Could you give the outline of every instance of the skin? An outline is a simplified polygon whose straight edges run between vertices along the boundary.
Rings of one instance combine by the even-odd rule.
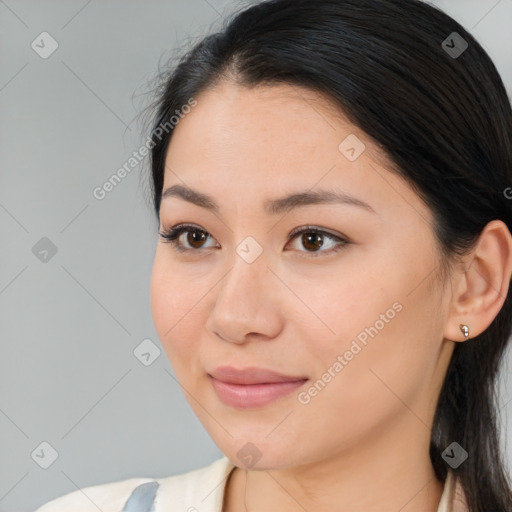
[[[489,222],[473,251],[454,267],[447,283],[439,279],[440,254],[434,238],[432,214],[404,179],[393,173],[378,145],[345,117],[326,98],[306,89],[283,84],[249,89],[226,80],[197,97],[198,105],[176,125],[166,159],[164,189],[175,184],[186,185],[213,197],[221,208],[217,214],[174,196],[163,200],[160,211],[161,228],[170,228],[183,222],[192,223],[209,234],[205,241],[189,244],[195,232],[182,234],[179,240],[192,251],[182,254],[161,239],[157,244],[151,281],[151,304],[156,330],[189,404],[222,452],[236,465],[226,488],[226,511],[282,512],[340,510],[351,511],[436,512],[444,485],[435,477],[428,453],[434,411],[455,343],[465,341],[458,324],[469,324],[472,338],[487,328],[503,306],[512,270],[510,233],[501,221]],[[323,389],[306,404],[299,403],[296,391],[256,410],[225,406],[213,389],[207,371],[221,365],[265,367],[287,375],[306,376],[311,380],[301,390],[308,389],[351,345],[352,341],[397,302],[403,307],[383,327]],[[369,203],[376,213],[354,206],[337,204],[309,205],[273,217],[262,210],[264,201],[298,191],[328,187],[351,194]],[[311,224],[350,240],[338,253],[325,254],[337,241],[326,236],[318,250],[299,236],[289,238],[292,229]],[[236,253],[236,247],[249,235],[264,249],[261,255],[250,265]],[[350,134],[355,134],[367,147],[356,160],[350,161],[337,147]],[[248,468],[236,454],[249,441],[262,453],[260,461]]]

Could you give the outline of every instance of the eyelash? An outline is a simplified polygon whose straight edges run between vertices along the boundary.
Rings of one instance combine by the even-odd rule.
[[[338,236],[313,226],[306,226],[292,231],[289,236],[292,240],[304,233],[317,233],[328,237],[341,243],[331,249],[322,251],[299,251],[299,252],[308,254],[300,257],[317,257],[322,254],[330,254],[338,252],[351,242],[345,238]],[[162,238],[164,243],[170,243],[174,249],[180,252],[199,252],[210,248],[205,249],[201,248],[197,249],[184,248],[179,242],[179,238],[182,233],[190,231],[198,231],[210,235],[208,232],[192,224],[180,224],[168,230],[162,230],[159,233]]]

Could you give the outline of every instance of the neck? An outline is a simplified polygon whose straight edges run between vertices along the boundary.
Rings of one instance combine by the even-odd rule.
[[[355,449],[336,454],[318,461],[283,469],[245,470],[238,468],[234,470],[226,512],[267,512],[274,509],[283,512],[314,512],[326,510],[341,510],[353,512],[366,512],[378,510],[382,512],[437,512],[444,484],[436,478],[429,456],[430,432],[426,429],[420,439],[417,435],[419,431],[416,424],[416,430],[410,430],[411,435],[403,435],[408,430],[390,429],[387,436],[380,432],[376,433],[372,442],[365,441]]]

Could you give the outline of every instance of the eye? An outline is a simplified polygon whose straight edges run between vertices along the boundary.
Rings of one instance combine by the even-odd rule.
[[[350,243],[345,237],[335,235],[324,230],[313,226],[305,226],[294,230],[289,236],[293,239],[301,235],[300,242],[308,250],[304,251],[298,250],[304,254],[300,257],[317,257],[320,253],[329,254],[337,252]],[[182,224],[167,230],[163,230],[159,233],[164,242],[172,244],[174,249],[180,252],[198,252],[209,247],[202,245],[211,235],[206,231],[192,224]],[[329,239],[334,242],[327,250],[317,250],[324,247],[324,239]],[[186,234],[185,239],[186,245],[181,239],[183,234]]]
[[[196,251],[204,249],[201,245],[207,238],[209,235],[208,231],[203,230],[192,224],[182,224],[167,230],[163,230],[159,233],[164,242],[171,243],[174,249],[181,252]],[[181,235],[184,233],[189,233],[185,238],[190,247],[183,246],[183,242],[181,240]]]
[[[298,252],[306,252],[307,256],[301,253],[301,257],[317,257],[321,254],[329,254],[337,252],[344,248],[344,246],[350,244],[349,240],[344,237],[337,235],[335,235],[322,229],[312,226],[307,226],[295,229],[289,236],[296,239],[300,234],[301,236],[299,240],[303,247],[311,249],[312,247],[313,251],[300,251]],[[326,238],[338,243],[331,243],[331,246],[326,250],[316,250],[324,247],[324,240]]]

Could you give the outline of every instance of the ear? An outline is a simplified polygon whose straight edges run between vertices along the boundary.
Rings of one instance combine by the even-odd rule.
[[[453,296],[450,305],[450,310],[444,333],[445,338],[454,341],[465,341],[466,339],[460,327],[461,324],[469,327],[469,339],[479,335],[488,328],[500,311],[508,294],[512,271],[512,237],[505,223],[500,220],[492,220],[483,229],[471,253],[464,258],[463,264],[465,268],[456,272],[452,279]]]

